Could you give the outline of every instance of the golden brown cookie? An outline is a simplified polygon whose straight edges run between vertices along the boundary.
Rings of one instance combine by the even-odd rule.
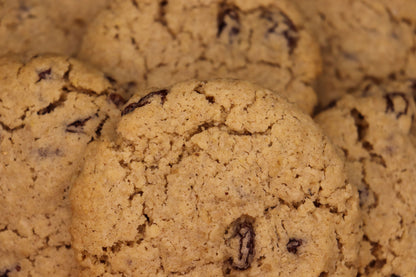
[[[360,218],[358,212],[358,193],[346,182],[342,162],[337,156],[334,148],[311,119],[281,97],[267,90],[246,82],[227,80],[206,81],[188,81],[160,90],[136,94],[123,108],[116,139],[92,143],[86,155],[86,163],[71,192],[73,245],[82,268],[81,276],[293,276],[356,276]]]
[[[194,0],[188,1],[178,0],[166,1],[162,0],[154,1],[149,0],[137,1],[125,0],[102,12],[90,26],[84,38],[79,57],[97,66],[116,80],[129,86],[136,86],[140,88],[161,87],[192,78],[205,80],[216,77],[228,77],[249,80],[284,95],[297,104],[306,112],[311,113],[317,101],[312,85],[320,70],[320,57],[317,43],[305,30],[303,20],[291,4],[283,0],[240,1],[236,0],[225,1],[215,0],[204,1]]]
[[[29,58],[34,55],[49,53],[55,53],[69,55],[76,54],[87,25],[95,16],[96,14],[108,4],[111,0],[84,0],[80,1],[72,0],[0,0],[0,56],[11,53],[19,54]]]
[[[416,276],[416,205],[414,196],[416,195],[416,148],[411,139],[411,126],[415,113],[415,106],[412,96],[406,90],[407,84],[368,84],[355,93],[363,95],[355,97],[350,95],[346,96],[337,102],[335,106],[319,114],[315,119],[338,147],[341,154],[345,157],[348,180],[359,189],[360,205],[363,216],[363,227],[364,235],[361,242],[359,276],[381,277]]]
[[[323,72],[319,78],[317,91],[320,104],[324,106],[345,94],[355,92],[363,81],[373,79],[384,81],[390,78],[416,78],[416,38],[415,34],[416,28],[416,1],[411,0],[295,0],[293,2],[303,14],[308,22],[307,27],[320,43],[323,62]]]
[[[72,180],[80,170],[86,145],[102,136],[111,136],[114,132],[115,121],[120,117],[120,111],[114,102],[121,102],[121,97],[103,74],[73,59],[56,56],[44,56],[31,59],[26,65],[16,58],[0,58],[0,146],[0,276],[78,276],[68,228],[71,215],[68,196]]]

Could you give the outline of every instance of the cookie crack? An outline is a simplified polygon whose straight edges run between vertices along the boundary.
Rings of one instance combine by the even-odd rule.
[[[64,103],[67,99],[66,93],[63,91],[62,91],[59,98],[56,101],[52,102],[47,106],[37,111],[38,116],[39,115],[43,115],[48,114],[52,112],[57,108],[63,105]]]
[[[4,130],[9,133],[13,133],[15,131],[21,129],[25,127],[25,124],[22,124],[12,128],[5,124],[4,122],[0,121],[0,125],[2,128]]]

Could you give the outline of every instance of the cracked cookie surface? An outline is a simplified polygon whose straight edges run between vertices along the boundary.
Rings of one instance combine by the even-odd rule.
[[[414,276],[416,272],[416,205],[414,199],[416,192],[416,149],[411,137],[411,127],[415,112],[415,105],[407,83],[392,83],[388,84],[367,84],[353,96],[346,96],[336,103],[335,107],[321,113],[315,118],[327,134],[339,148],[346,161],[347,176],[350,183],[358,187],[360,199],[360,206],[363,216],[363,238],[361,242],[359,276],[370,276],[374,277],[389,276]]]
[[[82,268],[82,276],[355,276],[359,241],[358,193],[345,180],[343,165],[332,146],[311,119],[281,97],[267,90],[245,82],[233,80],[216,80],[207,82],[193,81],[183,82],[166,89],[137,94],[123,108],[116,139],[95,141],[86,153],[86,162],[70,194],[73,216],[71,231],[74,250]]]
[[[319,41],[323,60],[323,72],[319,78],[317,91],[320,104],[324,106],[348,93],[352,93],[358,89],[361,82],[367,79],[374,79],[385,80],[392,77],[416,78],[416,12],[416,1],[412,0],[336,0],[294,0],[293,2],[303,14],[308,22],[307,26]]]
[[[0,55],[11,54],[11,53],[23,55],[28,58],[38,54],[53,53],[71,55],[77,52],[87,25],[95,16],[102,9],[111,1],[109,0],[84,0],[80,1],[68,0],[0,0]]]
[[[101,69],[119,82],[141,88],[154,87],[163,87],[181,81],[194,78],[203,80],[218,77],[236,78],[251,81],[284,95],[297,104],[306,112],[311,113],[317,101],[312,85],[321,68],[318,45],[304,29],[303,22],[298,13],[290,4],[280,0],[243,1],[237,0],[224,1],[214,0],[203,1],[163,0],[154,1],[148,0],[137,1],[125,0],[102,12],[90,26],[84,39],[79,56]]]
[[[73,59],[55,56],[44,56],[31,59],[26,65],[14,56],[0,59],[0,73],[2,77],[0,81],[0,276],[76,276],[78,271],[71,246],[69,227],[71,214],[68,194],[73,178],[79,171],[86,145],[101,136],[110,136],[115,133],[115,122],[120,116],[120,110],[113,102],[119,103],[121,98],[111,83],[100,73]]]

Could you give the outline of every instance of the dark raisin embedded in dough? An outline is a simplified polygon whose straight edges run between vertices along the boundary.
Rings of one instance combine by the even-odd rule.
[[[389,93],[384,96],[386,100],[386,108],[385,112],[388,113],[396,113],[396,118],[398,118],[403,115],[405,115],[408,113],[409,101],[404,93],[400,92],[391,92],[393,93]],[[403,108],[399,111],[396,110],[395,103],[395,99],[402,99],[404,102],[404,108]]]
[[[100,121],[100,122],[95,131],[95,132],[98,138],[99,137],[101,136],[101,132],[104,125],[107,120],[108,120],[109,116],[107,114],[104,119]]]
[[[226,232],[226,236],[230,236],[226,240],[226,245],[230,247],[231,249],[230,257],[226,260],[224,265],[225,267],[223,271],[227,274],[231,273],[231,269],[238,270],[244,270],[248,269],[253,261],[255,253],[255,231],[253,226],[254,222],[254,218],[247,215],[243,215],[232,223],[231,224]]]
[[[395,274],[391,274],[390,277],[402,277],[399,275]]]
[[[375,268],[379,269],[383,267],[386,263],[386,259],[380,259],[382,260],[377,259],[376,260],[372,260],[369,264],[368,266],[371,268]]]
[[[232,43],[234,37],[237,36],[240,32],[240,20],[238,12],[238,10],[235,6],[229,5],[222,5],[218,14],[217,19],[217,37],[220,37],[223,33],[228,33],[229,42]],[[228,30],[227,32],[223,31]]]
[[[271,12],[272,11],[266,9],[262,9],[260,16],[261,19],[264,19],[270,23],[270,26],[268,26],[265,36],[267,39],[267,36],[271,34],[276,33],[278,26],[279,28],[279,24],[275,18],[275,14]]]
[[[290,238],[288,243],[287,243],[286,247],[289,253],[297,254],[298,250],[298,249],[303,243],[304,242],[300,239]]]
[[[137,108],[144,106],[150,103],[150,100],[155,96],[160,96],[161,98],[161,105],[163,105],[166,99],[166,97],[169,92],[167,89],[163,89],[158,91],[152,92],[143,97],[137,102],[129,104],[128,106],[124,108],[121,114],[123,116],[132,112]]]
[[[215,103],[215,98],[212,96],[206,96],[206,100],[210,103]]]
[[[108,97],[110,101],[116,105],[116,106],[120,106],[125,104],[126,102],[126,100],[120,95],[116,93],[111,93]]]
[[[283,21],[286,26],[287,26],[287,30],[283,31],[283,34],[287,41],[287,42],[289,49],[289,54],[292,54],[294,50],[297,46],[299,38],[298,32],[297,28],[293,22],[285,13],[281,12],[281,16],[282,15],[284,19]]]
[[[6,272],[0,273],[0,277],[8,277],[8,273],[11,271],[9,270],[4,271]]]
[[[265,20],[269,22],[265,35],[266,39],[270,34],[274,34],[283,35],[286,39],[289,50],[289,54],[292,54],[297,46],[299,38],[298,32],[297,28],[291,19],[284,13],[282,11],[278,12],[273,12],[269,10],[264,9],[260,14],[260,18]],[[284,26],[281,24],[283,22]]]
[[[358,139],[360,141],[362,141],[366,135],[368,130],[369,126],[368,122],[366,121],[364,117],[358,110],[354,108],[354,109],[351,110],[350,114],[353,118],[357,129]]]
[[[359,194],[359,204],[361,208],[362,208],[367,201],[369,197],[369,192],[368,188],[364,187],[363,188],[358,190]]]
[[[84,119],[80,119],[73,122],[67,125],[67,127],[65,131],[71,133],[82,133],[83,131],[83,127],[84,127],[86,122],[91,119],[91,116]]]
[[[40,72],[39,71],[38,76],[39,78],[36,83],[40,82],[42,80],[46,79],[50,79],[52,69],[51,71],[51,68],[48,69]]]

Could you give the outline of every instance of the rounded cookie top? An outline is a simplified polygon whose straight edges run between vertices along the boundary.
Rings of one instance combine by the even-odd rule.
[[[307,26],[320,42],[323,61],[323,74],[319,77],[317,90],[319,101],[323,106],[347,93],[355,91],[363,80],[376,78],[384,81],[389,77],[411,77],[416,78],[416,38],[414,34],[416,27],[416,14],[412,11],[416,10],[416,1],[400,0],[395,1],[383,0],[374,1],[370,0],[341,0],[337,1],[327,0],[296,0],[292,2],[301,10],[308,22]]]
[[[102,74],[73,59],[55,56],[44,56],[31,59],[26,65],[14,57],[0,58],[0,150],[0,276],[73,276],[77,271],[68,226],[70,222],[69,189],[73,179],[80,169],[84,150],[89,143],[101,136],[111,136],[114,132],[115,122],[120,116],[120,111],[113,102],[118,102],[122,99],[113,86]]]
[[[311,119],[281,97],[268,90],[241,81],[217,80],[208,82],[192,81],[180,83],[170,88],[154,91],[141,98],[142,93],[137,94],[124,107],[115,140],[104,140],[91,144],[84,167],[71,192],[73,245],[83,270],[83,276],[110,275],[161,276],[181,275],[192,276],[326,276],[355,276],[359,237],[358,193],[345,181],[342,163],[332,146]]]
[[[415,106],[412,96],[406,90],[407,84],[365,85],[362,90],[355,92],[365,96],[355,97],[350,95],[346,96],[336,103],[335,107],[321,113],[315,119],[323,128],[326,133],[339,148],[346,161],[347,175],[349,182],[358,187],[360,199],[360,205],[363,216],[363,228],[364,234],[361,244],[359,273],[363,276],[413,276],[416,271],[416,203],[414,197],[416,193],[416,149],[411,140],[411,127],[415,112]]]
[[[57,0],[2,0],[0,4],[0,56],[13,53],[23,55],[28,58],[34,55],[49,53],[55,53],[69,55],[76,54],[87,24],[94,18],[96,14],[108,4],[109,0],[85,0],[81,1],[65,0],[55,1]]]
[[[241,1],[237,0],[223,1],[216,0],[200,1],[195,0],[189,1],[176,0],[170,1],[135,1],[125,0],[102,12],[90,26],[83,41],[79,56],[97,66],[121,83],[136,85],[140,88],[154,87],[163,87],[181,81],[193,78],[206,80],[216,77],[228,77],[249,80],[286,96],[293,102],[297,103],[304,111],[311,112],[317,100],[311,85],[320,71],[320,59],[318,46],[304,29],[302,19],[287,1]]]

